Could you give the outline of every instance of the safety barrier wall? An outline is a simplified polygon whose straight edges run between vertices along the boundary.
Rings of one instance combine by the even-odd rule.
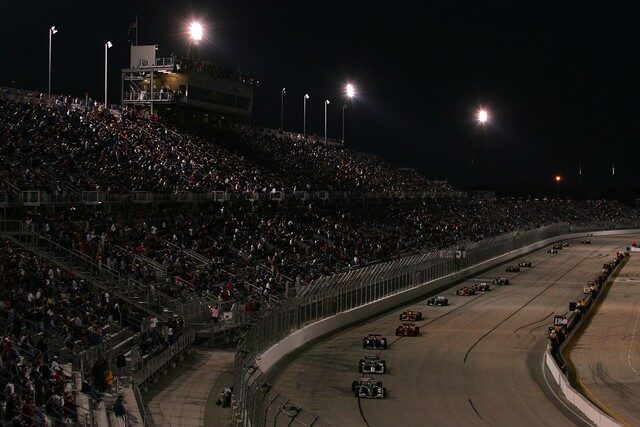
[[[563,394],[568,401],[584,414],[587,418],[600,427],[620,427],[621,425],[603,412],[577,391],[573,389],[565,375],[561,371],[551,353],[547,350],[544,356],[546,365],[549,369],[555,381],[559,386]]]
[[[566,399],[578,409],[591,421],[600,427],[619,427],[622,425],[604,412],[578,391],[573,388],[566,374],[562,372],[556,361],[552,353],[552,346],[548,345],[544,357],[545,364],[549,369],[555,381],[559,386]],[[580,333],[582,324],[588,317],[594,315],[593,310],[595,306],[595,302],[604,296],[604,285],[600,292],[596,296],[596,300],[590,304],[585,315],[581,317],[579,321],[574,324],[568,329],[571,331],[560,347],[557,353],[562,357],[561,353],[566,345],[575,335]],[[621,263],[609,273],[607,281],[625,264]]]
[[[267,422],[271,423],[284,413],[290,415],[286,420],[297,425],[318,425],[322,423],[314,414],[304,411],[274,389],[268,378],[269,370],[283,357],[315,339],[347,325],[366,318],[451,284],[463,278],[560,239],[582,237],[589,234],[582,232],[573,233],[568,224],[556,224],[538,229],[507,234],[496,238],[470,244],[450,250],[417,255],[390,262],[319,279],[266,315],[246,333],[239,346],[236,360],[234,386],[235,398],[242,421],[246,425],[262,425]],[[638,227],[626,225],[615,230],[600,232],[599,235],[629,232]],[[584,228],[590,230],[601,229],[602,225],[593,225]],[[454,254],[454,258],[440,258],[444,254]]]

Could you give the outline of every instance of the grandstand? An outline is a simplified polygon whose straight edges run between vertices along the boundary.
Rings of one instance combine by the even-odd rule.
[[[118,385],[133,397],[199,337],[232,337],[267,310],[280,306],[330,276],[438,249],[457,248],[508,233],[564,222],[582,226],[595,223],[619,226],[638,221],[636,213],[620,203],[601,201],[499,201],[492,203],[470,201],[444,181],[431,181],[413,172],[399,171],[380,159],[360,155],[341,146],[257,128],[235,125],[229,131],[246,156],[233,152],[210,139],[191,135],[125,108],[115,111],[88,107],[70,98],[53,98],[5,89],[0,98],[0,160],[2,164],[2,265],[3,299],[1,313],[5,327],[5,360],[13,360],[12,351],[29,356],[30,369],[65,361],[64,375],[42,369],[34,400],[25,397],[33,381],[20,377],[10,365],[3,366],[3,385],[13,384],[17,401],[29,406],[28,413],[43,405],[45,417],[62,420],[83,417],[96,423],[113,415],[81,391],[81,378],[90,377],[97,393],[109,390],[101,375],[114,368],[120,354],[134,370]],[[224,313],[219,323],[204,328],[213,306]],[[8,408],[4,419],[8,421],[17,411]]]

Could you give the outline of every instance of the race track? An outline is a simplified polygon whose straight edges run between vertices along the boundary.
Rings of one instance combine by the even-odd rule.
[[[629,425],[640,425],[640,254],[634,252],[615,280],[600,308],[571,350],[570,357],[582,383],[591,399],[615,417]]]
[[[424,300],[375,318],[324,339],[300,353],[283,368],[275,379],[276,388],[299,406],[318,414],[323,423],[339,426],[359,426],[490,425],[494,426],[533,425],[585,425],[584,421],[555,396],[543,376],[542,359],[547,343],[546,333],[555,313],[564,313],[585,282],[593,278],[613,255],[613,249],[633,238],[629,236],[593,237],[591,245],[580,245],[580,241],[570,241],[572,246],[555,255],[546,254],[548,247],[508,263],[515,264],[522,260],[532,261],[534,267],[517,273],[505,273],[505,264],[464,283],[468,286],[500,276],[508,277],[513,283],[475,296],[455,296],[457,285],[441,294],[449,298],[449,307],[429,307]],[[350,387],[351,381],[358,378],[357,361],[367,354],[379,354],[387,361],[388,373],[376,376],[388,389],[389,397],[385,399],[360,399],[354,396]],[[418,308],[426,318],[421,322],[422,336],[399,338],[393,335],[400,322],[397,316],[406,308]],[[380,332],[389,338],[390,348],[377,352],[362,349],[362,337],[371,332]]]

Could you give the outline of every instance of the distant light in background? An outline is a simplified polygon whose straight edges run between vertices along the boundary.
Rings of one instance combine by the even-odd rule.
[[[192,41],[197,44],[199,41],[203,39],[204,35],[204,29],[201,23],[196,21],[197,22],[192,22],[189,27],[189,35]]]
[[[555,176],[555,180],[556,182],[560,182],[562,178],[560,177],[562,176],[559,175]]]

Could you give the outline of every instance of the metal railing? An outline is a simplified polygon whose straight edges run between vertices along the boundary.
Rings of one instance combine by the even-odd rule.
[[[234,391],[244,425],[260,426],[288,420],[289,425],[321,425],[322,421],[315,415],[297,406],[275,389],[256,363],[257,357],[269,348],[292,333],[314,322],[415,287],[427,282],[447,276],[509,252],[546,239],[569,233],[569,224],[563,223],[521,232],[513,232],[493,238],[456,247],[448,251],[435,251],[415,255],[389,262],[317,279],[309,285],[299,289],[296,295],[283,301],[273,310],[265,314],[243,337],[239,345],[235,363]]]
[[[125,92],[121,101],[130,103],[143,102],[170,102],[174,100],[175,94],[171,92],[151,92],[142,91],[138,92]]]
[[[149,378],[159,371],[165,365],[170,362],[176,357],[180,355],[190,346],[195,342],[195,331],[192,329],[184,332],[170,347],[148,362],[138,371],[134,373],[133,378],[135,384],[139,386],[146,382]]]

